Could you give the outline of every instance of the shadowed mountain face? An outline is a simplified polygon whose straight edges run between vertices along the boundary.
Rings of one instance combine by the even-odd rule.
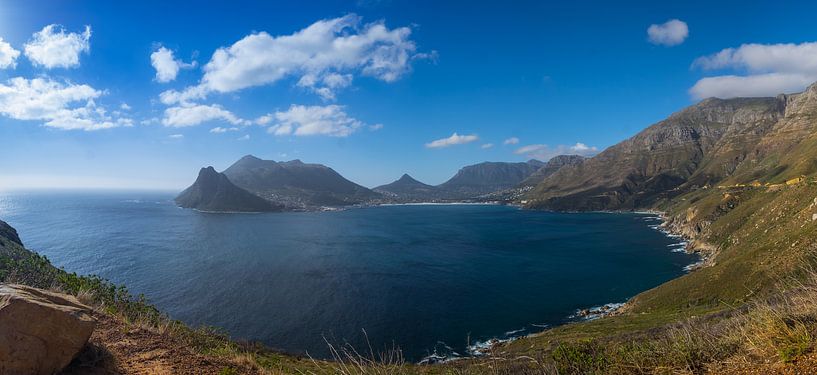
[[[272,203],[232,184],[224,174],[218,172],[212,166],[200,170],[197,180],[174,200],[180,207],[197,209],[204,211],[229,212],[253,212],[280,211],[284,207]]]
[[[715,184],[777,181],[782,178],[814,172],[817,141],[814,128],[817,124],[817,85],[813,85],[803,93],[767,98],[706,99],[677,113],[578,165],[562,168],[542,181],[528,196],[531,207],[561,210],[596,210],[650,208],[678,195]]]
[[[374,188],[373,190],[400,201],[409,202],[421,202],[444,198],[444,192],[435,186],[425,184],[416,180],[407,174],[404,174],[401,178],[389,184],[379,186]]]
[[[469,198],[515,187],[546,164],[536,160],[531,160],[527,162],[514,163],[500,162],[486,162],[464,167],[458,171],[456,175],[437,187],[445,191],[453,197],[464,198]]]
[[[583,163],[586,157],[578,155],[558,155],[549,160],[540,168],[524,180],[521,184],[523,186],[534,186],[540,183],[545,179],[563,167],[569,165],[577,165]]]
[[[0,240],[5,239],[15,243],[21,246],[23,245],[15,229],[7,224],[5,221],[0,220]]]
[[[366,203],[382,198],[381,194],[347,180],[331,168],[318,164],[307,164],[297,160],[286,162],[277,162],[270,160],[264,160],[248,155],[239,160],[223,172],[234,184],[272,202],[276,202],[292,208],[303,208],[319,206],[340,206]]]

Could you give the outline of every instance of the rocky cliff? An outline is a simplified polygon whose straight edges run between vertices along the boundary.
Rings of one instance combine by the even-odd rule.
[[[768,98],[707,99],[675,114],[628,139],[609,148],[580,164],[562,168],[545,179],[528,195],[531,207],[561,210],[610,210],[648,208],[686,192],[714,184],[730,176],[743,164],[756,156],[755,146],[765,138],[786,115],[787,98]]]

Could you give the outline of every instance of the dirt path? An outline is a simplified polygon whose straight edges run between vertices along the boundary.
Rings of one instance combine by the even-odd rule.
[[[194,352],[171,336],[127,325],[106,314],[93,313],[98,322],[89,344],[80,356],[65,370],[63,374],[148,374],[152,375],[177,374],[254,374],[259,372],[244,365],[230,362],[226,359],[202,355]]]

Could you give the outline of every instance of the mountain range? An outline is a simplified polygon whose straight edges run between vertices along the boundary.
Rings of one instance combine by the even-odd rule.
[[[817,106],[817,85],[812,85],[804,93],[764,98],[707,99],[678,112],[579,164],[562,168],[540,182],[527,196],[529,207],[558,210],[626,210],[656,207],[680,195],[716,185],[748,184],[754,182],[771,183],[813,172],[814,165],[813,120]]]
[[[311,210],[333,207],[387,203],[431,202],[446,202],[484,200],[487,194],[518,187],[532,175],[546,176],[563,166],[583,160],[580,156],[559,156],[546,163],[535,160],[517,163],[501,162],[486,162],[464,167],[446,182],[436,186],[425,184],[406,174],[394,182],[371,189],[362,186],[348,180],[332,169],[324,165],[303,163],[299,160],[280,162],[261,159],[248,154],[220,173],[210,167],[202,169],[195,183],[176,198],[176,203],[183,207],[209,211],[248,211]]]
[[[658,208],[685,194],[723,184],[775,183],[812,172],[817,141],[812,140],[812,119],[817,111],[817,84],[802,93],[763,98],[707,99],[680,111],[590,158],[572,155],[557,156],[545,163],[537,160],[516,163],[486,162],[463,167],[449,180],[437,186],[425,184],[406,174],[392,183],[369,189],[348,180],[327,166],[298,161],[278,162],[247,155],[219,174],[213,170],[202,171],[197,182],[176,200],[185,207],[222,211],[254,211],[315,209],[328,206],[366,205],[384,203],[495,200],[513,201],[531,208],[555,210],[629,210]],[[265,206],[253,197],[260,197],[271,205]]]

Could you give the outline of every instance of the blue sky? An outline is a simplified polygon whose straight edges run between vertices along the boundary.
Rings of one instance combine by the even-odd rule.
[[[703,2],[537,2],[409,1],[237,2],[173,4],[166,2],[42,1],[0,2],[0,188],[67,187],[183,188],[194,179],[199,167],[212,165],[221,170],[246,153],[273,160],[297,159],[329,165],[351,180],[370,187],[391,181],[406,173],[431,184],[442,183],[464,165],[485,161],[520,161],[568,152],[592,155],[705,96],[761,96],[797,91],[817,79],[817,3]]]

